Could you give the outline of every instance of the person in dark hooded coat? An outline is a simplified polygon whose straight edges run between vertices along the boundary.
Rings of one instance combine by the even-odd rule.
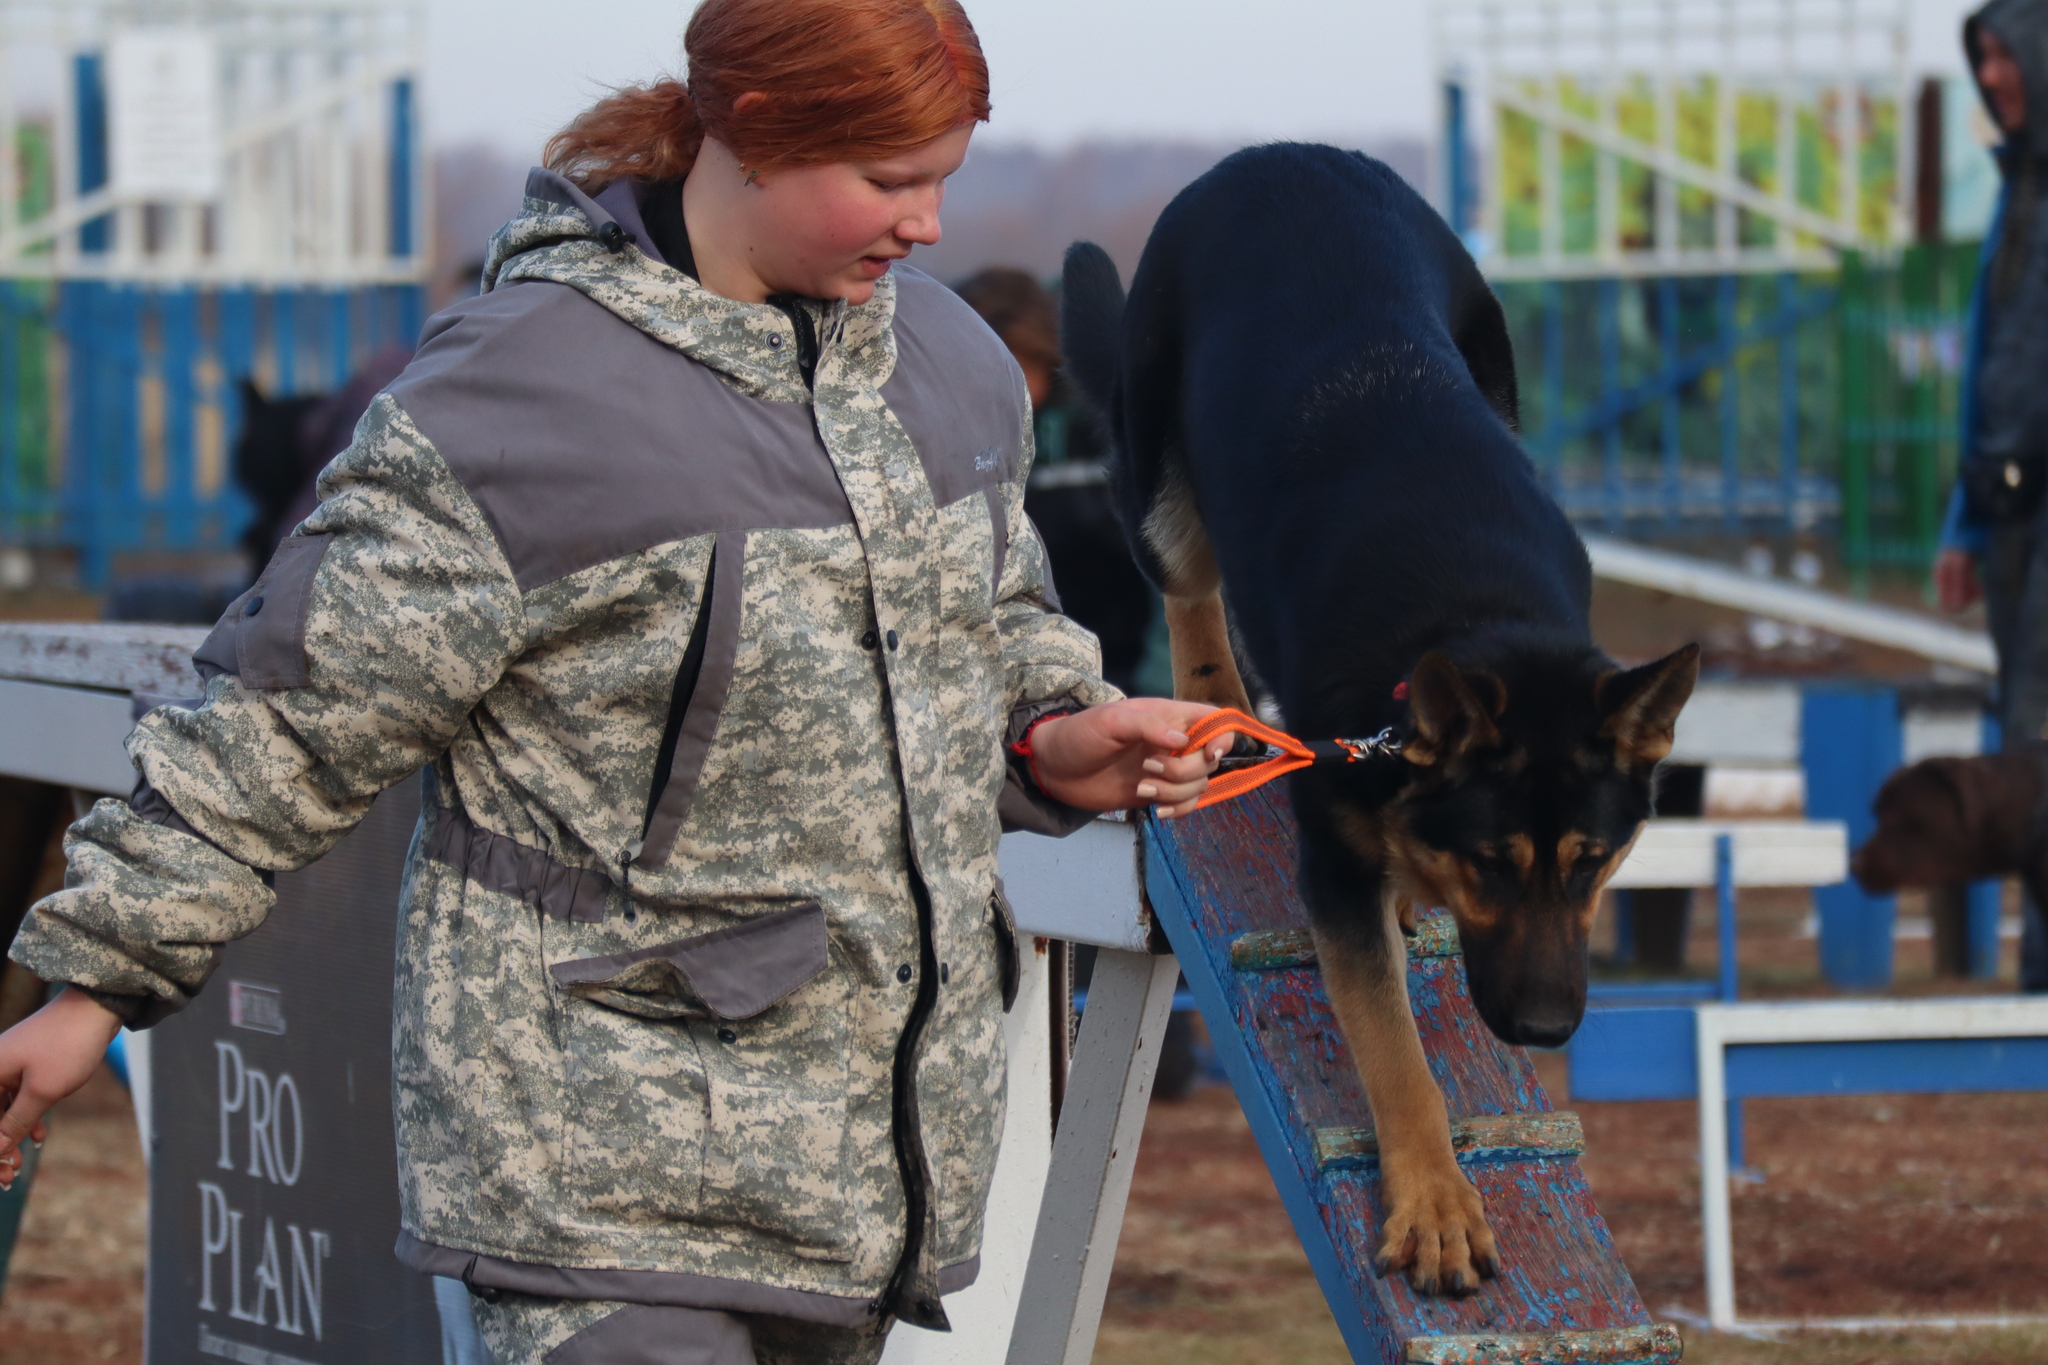
[[[1999,658],[1999,712],[2006,744],[2043,738],[2048,719],[2048,535],[2043,535],[2043,491],[2048,485],[2048,287],[2048,135],[2033,131],[2048,108],[2048,0],[1993,0],[1965,20],[1964,46],[1987,109],[2004,137],[1995,154],[2004,185],[1987,238],[1969,324],[1969,352],[1962,385],[1962,459],[1935,569],[1942,606],[1958,612],[1982,596]],[[2040,907],[2030,905],[2024,928],[2021,989],[2048,992],[2048,943]]]

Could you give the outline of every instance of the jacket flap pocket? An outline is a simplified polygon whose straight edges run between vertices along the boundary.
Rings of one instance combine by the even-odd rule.
[[[330,533],[285,538],[254,585],[231,605],[194,655],[195,667],[205,679],[222,672],[233,673],[249,688],[269,690],[303,687],[309,683],[309,666],[305,650],[305,634],[313,581],[334,534]]]
[[[811,902],[737,926],[628,953],[575,960],[554,965],[549,972],[563,989],[639,1015],[663,1018],[706,1013],[729,1019],[746,1019],[767,1010],[824,971],[829,962],[825,915],[822,905]]]

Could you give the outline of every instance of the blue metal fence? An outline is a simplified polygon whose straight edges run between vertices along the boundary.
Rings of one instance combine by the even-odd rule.
[[[120,554],[152,550],[200,551],[232,548],[249,512],[232,480],[229,462],[242,417],[238,381],[251,377],[270,396],[324,392],[338,386],[377,348],[414,341],[425,316],[425,289],[414,284],[339,290],[200,289],[72,280],[59,283],[0,281],[0,541],[74,549],[83,585],[104,588]]]
[[[1568,515],[1615,532],[1656,535],[1807,528],[1839,511],[1834,452],[1836,346],[1831,319],[1838,295],[1831,282],[1785,274],[1497,281],[1523,377],[1524,436],[1531,454]]]

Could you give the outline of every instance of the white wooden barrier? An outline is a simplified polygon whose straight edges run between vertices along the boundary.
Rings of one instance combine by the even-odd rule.
[[[1699,1100],[1698,1109],[1709,1325],[1721,1330],[1771,1335],[1790,1330],[1876,1330],[1913,1325],[1936,1327],[1981,1326],[2048,1321],[2039,1315],[1901,1319],[1840,1319],[1742,1323],[1736,1315],[1732,1250],[1732,1216],[1728,1154],[1727,1049],[1730,1045],[2020,1038],[2048,1036],[2048,1000],[2037,998],[1960,998],[1932,1000],[1879,1000],[1721,1003],[1695,1006]]]

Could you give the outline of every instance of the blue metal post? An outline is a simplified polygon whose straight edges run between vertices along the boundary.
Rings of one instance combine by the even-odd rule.
[[[18,281],[0,281],[0,296],[5,302],[4,311],[0,311],[0,534],[11,539],[18,535],[25,519],[21,464],[21,443],[24,407],[20,402],[22,345],[27,334],[25,287]]]
[[[1615,917],[1615,943],[1614,960],[1617,965],[1633,965],[1636,959],[1635,936],[1635,908],[1632,891],[1625,889],[1616,889],[1609,894]]]
[[[1719,997],[1724,1002],[1736,1001],[1739,991],[1739,968],[1736,920],[1737,898],[1734,872],[1732,835],[1723,831],[1715,839]],[[1745,1166],[1741,1099],[1726,1100],[1729,1168],[1738,1172]]]
[[[288,289],[280,289],[269,295],[271,344],[276,373],[276,391],[270,396],[277,399],[300,393],[298,314],[299,295]]]
[[[1607,277],[1597,282],[1597,327],[1602,410],[1618,400],[1620,391],[1619,281]],[[1619,422],[1608,421],[1602,431],[1602,479],[1608,529],[1617,533],[1622,530],[1624,514]]]
[[[1661,407],[1661,462],[1663,519],[1667,529],[1676,529],[1682,513],[1681,386],[1678,376],[1681,354],[1678,280],[1668,275],[1657,280],[1660,333],[1662,402]]]
[[[1966,904],[1966,943],[1969,972],[1973,979],[1994,980],[1999,972],[2001,944],[2000,932],[2003,907],[2004,884],[2002,879],[1987,879],[1968,886]],[[2002,746],[2002,728],[1996,716],[1987,712],[1982,721],[1982,752],[1995,754]]]
[[[81,196],[104,188],[109,178],[108,120],[103,59],[99,53],[84,52],[76,54],[73,61],[76,136],[77,190]],[[103,215],[84,224],[80,230],[80,250],[91,253],[107,252],[112,244],[113,216]]]
[[[414,197],[416,142],[413,81],[404,78],[391,82],[391,142],[389,160],[388,212],[388,251],[391,256],[405,258],[415,255],[415,220]]]
[[[1799,462],[1799,440],[1800,436],[1798,356],[1799,282],[1794,274],[1787,272],[1778,277],[1779,332],[1777,337],[1780,401],[1780,469],[1781,493],[1787,530],[1800,531],[1798,511],[1800,477]]]
[[[1462,239],[1467,237],[1472,228],[1475,215],[1475,195],[1470,173],[1467,119],[1463,87],[1454,80],[1444,83],[1446,207],[1448,223]]]
[[[1871,804],[1880,785],[1901,763],[1901,726],[1896,692],[1883,687],[1811,685],[1802,697],[1802,763],[1806,772],[1808,817],[1845,821],[1852,849],[1866,840],[1876,828]],[[1820,953],[1823,972],[1835,984],[1849,989],[1888,986],[1892,977],[1895,897],[1867,895],[1852,881],[1813,892],[1820,923]]]
[[[330,389],[339,389],[355,370],[352,317],[352,296],[349,291],[337,290],[328,293],[325,298],[326,311],[324,348],[327,352],[323,383]]]
[[[1721,343],[1727,357],[1721,371],[1720,414],[1720,450],[1724,525],[1731,535],[1739,530],[1741,521],[1739,391],[1739,337],[1737,325],[1738,277],[1725,275],[1718,278],[1717,309]]]
[[[1563,482],[1563,451],[1557,434],[1562,430],[1564,415],[1564,370],[1565,366],[1562,285],[1557,280],[1544,280],[1540,285],[1542,320],[1542,431],[1544,438],[1539,451],[1549,467],[1547,471],[1554,491],[1561,491]]]
[[[1715,836],[1715,873],[1716,877],[1719,997],[1724,1003],[1738,998],[1738,971],[1736,917],[1736,892],[1734,876],[1732,835],[1725,832]]]
[[[399,285],[399,320],[400,334],[397,340],[407,347],[417,346],[426,319],[428,295],[425,285]]]

